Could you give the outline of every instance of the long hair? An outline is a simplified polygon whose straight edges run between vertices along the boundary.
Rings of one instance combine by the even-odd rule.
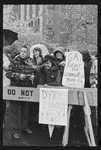
[[[37,47],[32,50],[35,51],[33,50],[39,51],[39,56],[37,56],[41,58],[40,65],[42,63],[43,59],[42,52],[40,48],[38,47]],[[37,64],[37,62],[36,57],[33,56],[33,62],[36,66]]]

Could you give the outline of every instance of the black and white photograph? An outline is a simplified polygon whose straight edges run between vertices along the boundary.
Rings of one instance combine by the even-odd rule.
[[[71,146],[82,147],[96,147],[98,142],[98,136],[97,132],[98,124],[98,61],[98,5],[94,4],[3,4],[3,27],[2,31],[3,39],[2,55],[3,61],[2,69],[3,75],[2,74],[3,104],[2,120],[3,140],[3,146],[17,146],[15,147],[24,146],[59,146],[66,147]]]

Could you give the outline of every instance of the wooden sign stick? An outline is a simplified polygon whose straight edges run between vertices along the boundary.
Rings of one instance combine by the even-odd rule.
[[[71,105],[68,105],[67,116],[67,126],[65,127],[62,141],[63,146],[66,146],[68,143],[69,131],[69,127],[70,115],[72,107]]]
[[[84,127],[85,134],[88,142],[89,146],[92,146],[88,133],[86,127]]]
[[[87,119],[89,128],[88,129],[90,134],[91,144],[92,146],[96,146],[95,142],[94,137],[92,126],[90,114],[90,110],[89,112],[90,108],[90,106],[89,108],[87,97],[86,92],[84,92],[84,99],[86,111],[86,114],[84,115],[87,115]],[[84,112],[85,112],[85,111],[84,110]]]

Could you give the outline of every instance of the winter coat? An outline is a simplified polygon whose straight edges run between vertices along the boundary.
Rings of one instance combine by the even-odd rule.
[[[50,69],[46,69],[44,66],[41,71],[42,72],[42,76],[40,84],[46,84],[50,86],[61,86],[62,85],[62,81],[63,71],[64,67],[60,66],[54,66]]]
[[[89,79],[90,75],[90,71],[92,63],[92,60],[90,54],[88,50],[85,50],[80,52],[82,54],[83,60],[85,65],[84,66],[85,80],[85,84],[84,87],[86,88],[90,88],[90,80]]]
[[[34,57],[33,59],[33,63],[34,65],[38,65],[38,66],[42,65],[43,61],[43,57],[41,56],[39,56],[37,61]]]
[[[13,86],[28,87],[33,87],[37,85],[37,73],[35,69],[31,69],[33,68],[27,64],[27,60],[32,59],[30,58],[26,58],[28,59],[26,60],[21,59],[21,57],[19,56],[15,58],[11,63],[9,67],[9,69],[7,73],[6,72],[6,77],[10,79],[11,80],[11,84],[9,85]],[[32,82],[29,78],[30,74],[31,76],[32,74],[36,76],[35,77],[33,83]],[[27,77],[23,80],[20,80],[20,76],[21,74],[25,74],[26,76]]]
[[[6,72],[7,71],[3,70],[3,86],[9,86],[10,85],[10,81],[6,76]]]
[[[85,77],[85,83],[84,87],[86,88],[90,88],[90,80],[89,79],[90,75],[90,71],[92,63],[92,61],[85,63],[84,69]]]
[[[91,88],[97,88],[98,86],[98,74],[97,76],[98,72],[98,65],[97,67],[98,63],[98,60],[95,60],[92,64],[90,72],[90,84]]]

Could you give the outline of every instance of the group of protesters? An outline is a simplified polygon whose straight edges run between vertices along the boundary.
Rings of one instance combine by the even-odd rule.
[[[7,65],[8,66],[4,65],[5,60],[3,58],[3,69],[5,73],[4,76],[11,82],[7,83],[11,86],[24,87],[32,87],[36,88],[38,85],[53,86],[62,86],[62,80],[66,59],[65,52],[66,50],[61,46],[56,47],[53,53],[51,54],[46,55],[43,57],[41,48],[37,47],[33,49],[33,58],[30,57],[30,52],[29,48],[25,45],[21,47],[21,48],[18,55],[15,56],[11,61],[7,60]],[[12,135],[13,138],[18,139],[20,138],[19,125],[19,106],[21,109],[21,128],[23,132],[26,132],[30,134],[32,133],[32,131],[29,127],[29,121],[33,114],[33,107],[36,107],[37,115],[38,117],[39,111],[39,105],[38,103],[21,101],[17,101],[13,100],[15,101],[10,101],[10,113],[11,117]],[[97,88],[98,82],[97,84],[97,56],[96,54],[96,59],[94,62],[92,59],[90,54],[88,50],[85,50],[80,52],[82,54],[84,63],[85,79],[85,88]],[[6,107],[6,102],[7,101],[3,100],[3,128],[5,128],[5,123],[4,119]],[[4,58],[5,53],[2,57]],[[31,49],[32,51],[32,46]]]

